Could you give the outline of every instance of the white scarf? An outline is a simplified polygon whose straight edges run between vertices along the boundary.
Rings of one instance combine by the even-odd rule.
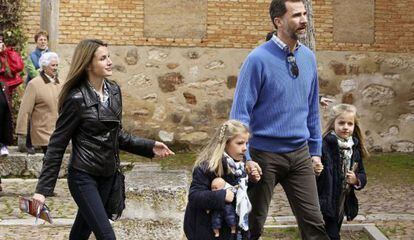
[[[239,222],[238,224],[243,230],[248,231],[248,216],[251,211],[252,207],[249,199],[247,193],[247,189],[248,177],[245,173],[245,164],[242,160],[237,162],[225,152],[223,154],[227,161],[229,168],[236,177],[239,178],[237,191],[236,194],[236,213],[239,217]],[[241,176],[246,175],[245,178]]]

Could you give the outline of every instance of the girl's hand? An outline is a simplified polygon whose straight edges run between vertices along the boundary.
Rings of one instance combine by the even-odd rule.
[[[232,189],[226,189],[226,191],[225,202],[229,203],[233,202],[234,198],[234,193],[230,190]]]
[[[249,179],[249,181],[254,182],[252,183],[257,183],[261,178],[261,177],[257,169],[252,169],[248,175]]]
[[[45,196],[41,194],[35,193],[32,198],[33,199],[37,200],[38,201],[43,204],[45,203]]]
[[[260,180],[262,174],[262,170],[258,163],[253,161],[254,160],[248,160],[250,161],[246,161],[246,170],[249,177],[249,180],[256,183],[257,182]]]
[[[156,141],[154,147],[153,146],[153,151],[155,155],[155,157],[159,157],[162,158],[167,157],[171,155],[175,155],[176,154],[167,147],[164,143]]]
[[[324,167],[323,166],[322,161],[321,163],[321,158],[318,156],[312,156],[312,166],[316,176],[319,176],[321,172],[322,172]]]
[[[346,175],[346,182],[351,185],[356,185],[358,184],[358,180],[354,172],[349,170],[348,171]]]

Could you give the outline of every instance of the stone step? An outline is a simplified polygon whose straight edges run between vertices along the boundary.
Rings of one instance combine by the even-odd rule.
[[[40,152],[36,152],[36,154],[32,155],[28,155],[27,153],[23,153],[18,151],[16,146],[9,146],[9,156],[0,156],[0,176],[5,177],[15,177],[34,178],[38,178],[42,167],[44,154]],[[67,167],[69,162],[70,154],[67,152],[64,156],[59,174],[59,178],[64,178],[67,174]],[[121,162],[121,168],[131,166],[131,163],[127,162]]]
[[[117,239],[121,239],[160,240],[178,239],[177,240],[185,239],[181,223],[177,222],[173,219],[141,220],[136,219],[132,220],[119,220],[112,223]],[[44,224],[40,222],[36,225],[34,225],[34,220],[24,220],[14,219],[0,222],[0,239],[15,240],[22,240],[20,239],[31,240],[45,239],[64,240],[69,239],[69,235],[73,219],[56,219],[55,223],[51,224],[46,223]],[[89,240],[96,239],[92,234]]]
[[[42,166],[44,154],[37,152],[33,155],[29,155],[26,153],[19,152],[15,146],[9,146],[9,156],[0,156],[0,175],[3,177],[38,177],[40,173]],[[59,173],[60,178],[67,176],[67,167],[69,160],[70,154],[66,153],[63,158],[62,166]]]
[[[140,164],[134,166],[131,171],[126,173],[126,186],[127,204],[123,218],[128,219],[145,219],[168,218],[173,218],[178,221],[182,221],[187,199],[187,194],[189,181],[188,176],[188,172],[183,170],[161,170],[158,164]]]
[[[126,208],[121,219],[114,222],[114,228],[119,239],[182,239],[183,234],[182,227],[189,180],[188,172],[179,170],[162,170],[159,164],[133,164],[126,173]],[[77,211],[77,207],[69,193],[66,179],[58,179],[55,191],[55,196],[47,198],[46,203],[51,210],[51,216],[58,221],[53,225],[46,224],[34,227],[25,225],[34,223],[34,218],[27,214],[22,213],[18,208],[18,196],[32,196],[38,179],[3,179],[3,192],[0,192],[0,239],[34,239],[29,236],[44,236],[44,239],[52,238],[57,239],[68,239],[69,230]],[[15,226],[23,224],[22,228]]]

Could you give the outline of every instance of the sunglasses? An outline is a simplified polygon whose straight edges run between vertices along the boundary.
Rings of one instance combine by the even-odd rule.
[[[297,65],[295,55],[294,57],[293,53],[289,53],[287,56],[287,61],[290,65],[290,69],[291,73],[294,78],[297,78],[299,74],[299,69]]]

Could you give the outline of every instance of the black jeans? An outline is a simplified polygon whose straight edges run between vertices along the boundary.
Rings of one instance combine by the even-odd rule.
[[[316,184],[315,175],[313,170],[308,148],[309,147],[305,146],[295,151],[287,153],[275,153],[260,151],[256,149],[250,148],[252,159],[258,163],[262,169],[263,174],[261,180],[255,184],[249,182],[248,193],[252,206],[252,211],[249,216],[249,227],[252,240],[257,240],[261,236],[275,186],[280,182],[287,196],[289,203],[298,223],[302,239],[305,240],[329,240],[325,230],[323,218],[320,210]]]
[[[87,240],[92,232],[93,232],[97,240],[109,240],[116,239],[115,234],[110,223],[104,206],[107,201],[114,179],[114,177],[104,177],[94,176],[70,167],[68,171],[68,184],[71,194],[79,209],[74,223],[71,230],[69,239],[74,240]]]

